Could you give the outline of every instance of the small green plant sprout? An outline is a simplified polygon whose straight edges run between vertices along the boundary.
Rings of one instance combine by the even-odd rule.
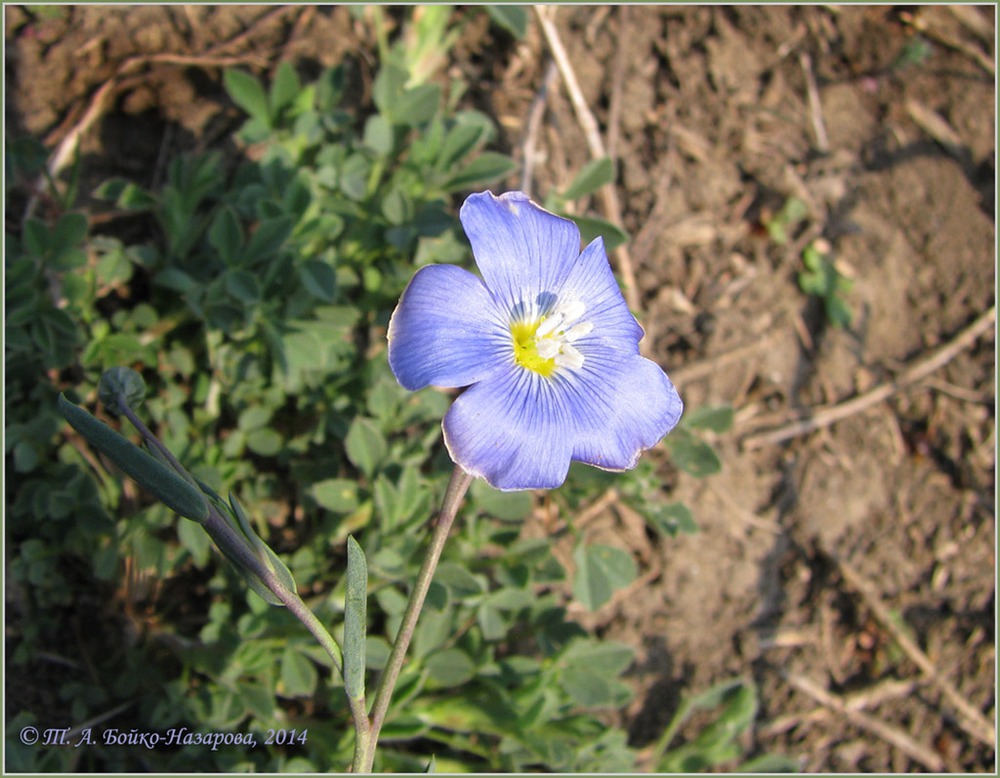
[[[822,300],[827,321],[834,327],[841,329],[849,327],[852,320],[852,310],[843,296],[850,291],[854,282],[839,270],[832,259],[832,248],[827,240],[820,238],[812,242],[804,249],[802,257],[805,270],[798,273],[799,288],[805,293],[817,297]]]
[[[906,40],[891,66],[891,70],[899,72],[911,67],[917,67],[925,63],[933,53],[933,47],[927,39],[920,35],[913,35]]]
[[[788,243],[791,232],[809,216],[809,208],[805,201],[796,197],[789,197],[779,211],[773,215],[763,220],[770,239],[779,246],[783,246]]]
[[[759,706],[758,691],[753,681],[737,678],[724,681],[696,695],[683,699],[676,713],[654,748],[653,763],[655,772],[672,773],[691,773],[722,769],[726,765],[735,766],[735,772],[772,772],[789,773],[798,771],[798,765],[792,760],[781,755],[763,754],[745,760],[746,741],[755,720]],[[686,742],[670,747],[682,728],[695,714],[711,717],[697,733]]]

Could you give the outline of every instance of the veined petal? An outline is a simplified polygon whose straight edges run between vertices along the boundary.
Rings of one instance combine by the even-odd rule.
[[[628,354],[613,348],[597,347],[590,351],[581,370],[561,381],[569,398],[565,404],[573,409],[573,459],[607,470],[626,470],[635,466],[642,451],[653,446],[678,424],[684,406],[672,383],[659,365],[636,354]]]
[[[454,265],[431,265],[418,270],[404,292],[390,321],[388,329],[388,360],[397,380],[409,391],[431,385],[454,388],[471,385],[510,358],[510,335],[489,291],[475,275]]]
[[[582,300],[586,307],[585,319],[592,325],[591,332],[581,336],[577,345],[586,354],[586,339],[593,338],[622,348],[633,354],[638,353],[637,345],[643,334],[643,330],[629,310],[614,276],[604,248],[603,239],[598,237],[583,250],[559,292],[567,299]]]
[[[550,213],[533,202],[523,192],[509,192],[497,197],[489,191],[468,196],[460,212],[460,220],[472,246],[476,262],[486,284],[493,293],[510,304],[534,302],[534,295],[558,291],[580,254],[580,232],[573,222]]]
[[[444,418],[443,426],[445,443],[453,460],[471,475],[483,478],[494,487],[506,491],[558,487],[566,479],[572,450],[573,411],[565,405],[566,398],[559,385],[513,364],[510,369],[494,373],[489,380],[472,386],[457,398]]]

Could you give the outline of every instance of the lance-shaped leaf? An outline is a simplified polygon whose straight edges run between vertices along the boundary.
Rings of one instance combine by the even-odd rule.
[[[59,410],[73,428],[83,436],[89,443],[106,456],[121,470],[168,507],[183,517],[202,523],[209,517],[209,506],[205,496],[172,469],[143,450],[80,407],[67,400],[61,393],[58,399]]]
[[[356,700],[363,699],[365,692],[366,619],[367,587],[367,566],[364,552],[352,535],[347,542],[347,570],[344,631],[344,672],[345,690],[349,697]]]
[[[241,505],[234,495],[230,493],[230,501],[232,512],[238,522],[237,528],[241,536],[247,540],[252,551],[274,575],[281,587],[293,593],[297,591],[294,579],[288,567],[266,543],[257,535]],[[274,605],[285,605],[257,574],[240,563],[237,556],[228,550],[217,540],[219,547],[240,571],[251,588],[268,603]]]

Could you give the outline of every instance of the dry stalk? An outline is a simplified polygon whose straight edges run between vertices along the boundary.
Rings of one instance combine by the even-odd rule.
[[[993,328],[996,315],[995,306],[992,306],[952,340],[914,363],[895,379],[888,381],[865,393],[832,406],[806,411],[806,416],[794,420],[776,429],[749,434],[743,441],[744,448],[750,450],[791,439],[831,425],[836,422],[863,411],[883,401],[904,388],[921,380],[942,367],[971,345],[981,336]]]
[[[996,731],[994,725],[961,694],[937,669],[933,662],[895,620],[874,586],[846,561],[831,554],[846,583],[860,595],[884,628],[889,631],[902,649],[959,714],[957,721],[964,731],[981,742],[991,747],[996,744]]]
[[[558,67],[578,121],[584,133],[592,158],[599,159],[608,155],[601,137],[597,121],[587,105],[573,68],[554,22],[556,8],[552,6],[534,6],[535,12],[552,55]],[[624,295],[631,311],[638,312],[641,306],[632,258],[625,245],[614,251],[624,286]],[[617,226],[621,226],[621,210],[613,182],[601,187],[600,193],[605,217]]]

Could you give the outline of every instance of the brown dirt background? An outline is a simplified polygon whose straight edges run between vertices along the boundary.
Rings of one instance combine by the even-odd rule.
[[[586,7],[559,8],[555,21],[577,77],[619,171],[616,189],[638,286],[650,353],[668,369],[690,409],[727,402],[737,410],[735,427],[713,440],[724,462],[721,474],[702,480],[670,474],[675,496],[691,505],[702,532],[673,539],[653,538],[611,493],[586,526],[595,536],[631,549],[641,564],[641,581],[595,614],[577,613],[584,625],[638,650],[630,677],[638,695],[619,718],[638,747],[654,742],[683,696],[735,675],[755,679],[762,709],[747,748],[794,756],[805,771],[994,771],[995,672],[995,327],[957,349],[939,369],[831,425],[778,442],[762,442],[759,434],[869,391],[918,364],[990,309],[995,302],[995,11],[994,7]],[[83,154],[84,189],[114,174],[156,185],[170,157],[219,144],[242,120],[220,86],[222,66],[240,66],[264,75],[288,58],[307,76],[349,57],[359,68],[359,105],[367,101],[376,50],[370,27],[343,7],[73,6],[61,15],[5,6],[7,137],[30,133],[54,149],[77,129]],[[491,26],[481,9],[459,9],[464,31],[446,70],[471,85],[462,101],[492,115],[502,131],[498,146],[522,162],[531,147],[532,192],[563,188],[590,158],[584,134],[558,77],[542,90],[550,58],[536,19],[521,42]],[[843,272],[853,277],[853,327],[835,331],[795,283],[802,248],[817,236],[828,240]],[[808,203],[809,217],[784,247],[769,240],[761,224],[792,195]],[[546,102],[537,129],[529,132],[528,113],[542,94]],[[892,631],[901,618],[911,642]],[[906,61],[923,41],[925,57]]]

